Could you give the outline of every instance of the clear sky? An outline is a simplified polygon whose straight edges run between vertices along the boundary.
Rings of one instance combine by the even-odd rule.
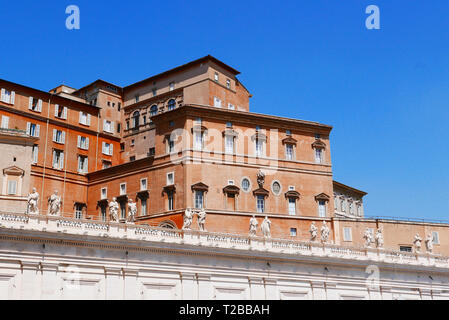
[[[206,55],[211,54],[242,72],[239,78],[253,94],[250,105],[250,111],[315,121],[332,125],[331,144],[334,180],[368,192],[365,203],[366,215],[394,216],[449,220],[449,176],[448,172],[449,146],[449,1],[445,0],[371,0],[219,1],[117,1],[113,0],[33,1],[3,1],[0,7],[0,29],[2,33],[0,44],[0,77],[46,91],[62,83],[79,88],[99,78],[124,86]],[[380,30],[367,30],[365,8],[372,3],[380,8]],[[73,4],[80,8],[80,30],[66,30],[66,7]]]

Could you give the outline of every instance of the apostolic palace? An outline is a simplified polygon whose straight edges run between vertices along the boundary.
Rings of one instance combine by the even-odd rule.
[[[366,192],[333,180],[330,125],[250,112],[251,93],[238,79],[239,71],[210,55],[123,87],[99,79],[77,90],[63,84],[47,92],[0,79],[1,96],[0,165],[2,170],[0,200],[0,299],[232,299],[449,299],[449,222],[365,216],[364,207]]]

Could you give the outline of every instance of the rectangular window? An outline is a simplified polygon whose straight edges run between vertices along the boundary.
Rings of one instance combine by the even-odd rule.
[[[1,123],[1,128],[4,129],[8,129],[9,127],[9,117],[7,116],[2,116]]]
[[[122,183],[121,185],[120,183],[120,195],[126,195],[126,183]]]
[[[318,204],[319,210],[319,217],[326,217],[326,201],[322,200],[320,200]]]
[[[319,148],[316,148],[315,151],[315,162],[318,163],[322,163],[323,161],[323,149]]]
[[[102,153],[106,155],[112,156],[113,154],[113,145],[109,143],[103,142],[102,145]]]
[[[113,164],[109,161],[103,160],[102,163],[102,169],[106,169],[111,167],[112,165]]]
[[[53,141],[60,144],[65,144],[65,135],[66,135],[64,131],[59,130],[55,129],[53,129]]]
[[[154,148],[150,148],[149,151],[149,156],[154,156],[155,154],[155,148],[153,147]]]
[[[433,242],[435,244],[439,244],[439,236],[438,232],[434,231],[432,232]]]
[[[204,192],[202,191],[195,191],[195,208],[198,209],[202,209],[203,207],[203,202]]]
[[[126,203],[122,202],[120,204],[121,218],[122,220],[126,219]]]
[[[292,198],[289,198],[288,201],[288,205],[289,215],[296,215],[296,199]]]
[[[88,150],[89,148],[89,138],[82,136],[78,136],[78,145],[77,143],[78,148],[85,150]]]
[[[32,164],[36,164],[38,161],[38,145],[33,145],[32,154]]]
[[[142,191],[146,191],[147,189],[147,179],[145,178],[146,179],[141,179],[140,182],[140,190]]]
[[[76,204],[75,207],[75,219],[82,219],[83,217],[83,204]]]
[[[16,195],[17,189],[17,181],[13,181],[11,180],[9,181],[8,182],[8,195]]]
[[[106,132],[110,133],[114,133],[114,122],[113,122],[109,120],[104,120],[103,125],[103,130]]]
[[[220,108],[222,107],[222,103],[220,99],[216,97],[214,97],[214,106]]]
[[[229,103],[228,104],[228,109],[231,110],[235,110],[235,106],[233,104]]]
[[[136,156],[131,156],[130,158],[130,162],[132,162],[136,160]]]
[[[265,197],[262,195],[258,195],[257,198],[257,212],[259,213],[263,213],[265,208]]]
[[[204,147],[204,134],[201,132],[194,132],[194,149],[199,151],[203,149]]]
[[[231,87],[231,82],[228,78],[226,81],[226,85],[229,90]]]
[[[81,173],[88,173],[88,157],[86,156],[79,155],[78,158],[78,172]]]
[[[295,237],[297,236],[297,229],[295,228],[290,228],[290,236]]]
[[[175,83],[173,82],[172,81],[169,85],[169,90],[172,91],[175,89]]]
[[[256,157],[260,157],[263,156],[263,141],[258,139],[256,139],[255,144],[255,149]]]
[[[27,126],[27,134],[34,137],[39,137],[40,135],[40,125],[35,124],[33,123],[29,123],[28,121]]]
[[[344,241],[352,241],[352,231],[350,227],[345,227],[343,230]]]
[[[147,198],[143,199],[141,201],[141,215],[144,216],[147,214]]]
[[[219,80],[219,75],[216,71],[214,75],[214,79],[217,83]]]
[[[107,188],[102,188],[101,191],[101,200],[107,199]]]
[[[37,112],[41,112],[42,110],[42,100],[35,98],[34,98],[30,96],[29,99],[29,110]]]
[[[80,111],[79,118],[79,123],[88,126],[90,126],[91,122],[91,115],[85,112]]]
[[[61,119],[67,119],[67,107],[60,106],[56,104],[55,107],[55,117]]]
[[[169,141],[168,139],[168,149],[169,153],[171,153],[175,151],[175,145],[174,141],[170,139]]]
[[[63,151],[54,149],[53,152],[53,168],[55,169],[62,170],[64,167],[64,153]]]
[[[293,145],[291,144],[286,144],[286,159],[288,160],[292,160],[293,158]]]
[[[1,101],[5,103],[14,105],[15,101],[15,93],[14,91],[10,91],[2,88],[1,91]]]
[[[172,171],[171,173],[167,173],[167,185],[174,185],[174,174]]]
[[[154,88],[152,90],[153,97],[157,95],[157,90],[158,89]]]
[[[400,246],[400,251],[403,252],[412,252],[412,247],[410,246]]]
[[[137,93],[137,95],[135,95],[135,103],[138,103],[140,99],[140,97]]]
[[[167,195],[168,197],[168,210],[170,211],[174,210],[174,200],[173,191],[169,191]]]
[[[226,135],[225,138],[225,152],[228,154],[234,154],[234,137],[232,136]]]

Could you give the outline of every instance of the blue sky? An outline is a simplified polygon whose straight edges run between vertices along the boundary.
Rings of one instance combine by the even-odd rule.
[[[449,220],[449,176],[447,168],[449,156],[449,107],[449,1],[354,0],[264,1],[114,1],[4,1],[0,7],[0,27],[3,39],[0,43],[0,77],[46,91],[62,83],[78,88],[99,78],[124,86],[200,57],[210,54],[241,71],[240,79],[253,94],[250,111],[322,122],[334,126],[331,136],[331,145],[334,176],[336,180],[368,192],[365,205],[367,215],[393,216]],[[66,7],[72,4],[79,6],[81,13],[81,30],[65,29]],[[366,30],[365,25],[365,8],[372,3],[380,8],[380,30]]]

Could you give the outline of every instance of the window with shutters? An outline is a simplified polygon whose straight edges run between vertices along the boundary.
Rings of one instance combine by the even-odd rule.
[[[113,154],[113,145],[109,143],[103,142],[102,145],[102,153],[106,155],[112,156]]]
[[[222,107],[222,102],[219,98],[215,97],[214,98],[214,106],[220,108]]]
[[[36,164],[38,161],[38,145],[33,145],[32,154],[32,164]]]
[[[113,164],[109,161],[103,160],[102,163],[102,169],[106,169],[111,167],[112,165]]]
[[[42,100],[35,98],[30,96],[29,99],[29,110],[37,112],[41,112],[42,110]]]
[[[8,129],[9,127],[9,117],[7,116],[2,116],[1,123],[1,128],[4,129]]]
[[[85,150],[88,150],[89,148],[89,138],[82,136],[78,136],[78,148]]]
[[[88,157],[86,156],[78,155],[78,172],[81,173],[88,173]]]
[[[6,89],[2,88],[1,91],[1,101],[5,103],[14,105],[15,103],[15,93],[14,91],[10,91]]]
[[[53,152],[53,168],[55,169],[62,170],[64,167],[64,152],[61,150],[54,149]]]
[[[55,105],[55,117],[57,118],[66,120],[67,118],[67,107],[62,106],[58,105]]]
[[[91,115],[85,112],[80,111],[79,118],[79,123],[83,125],[90,126],[91,122]]]
[[[112,133],[114,132],[114,122],[113,122],[109,120],[104,120],[103,127],[103,129],[105,132]]]
[[[65,131],[57,130],[58,129],[53,129],[53,141],[59,144],[65,144],[65,135],[66,135]]]
[[[39,137],[40,133],[40,125],[35,124],[33,123],[29,123],[28,121],[27,126],[27,134],[33,137]]]

